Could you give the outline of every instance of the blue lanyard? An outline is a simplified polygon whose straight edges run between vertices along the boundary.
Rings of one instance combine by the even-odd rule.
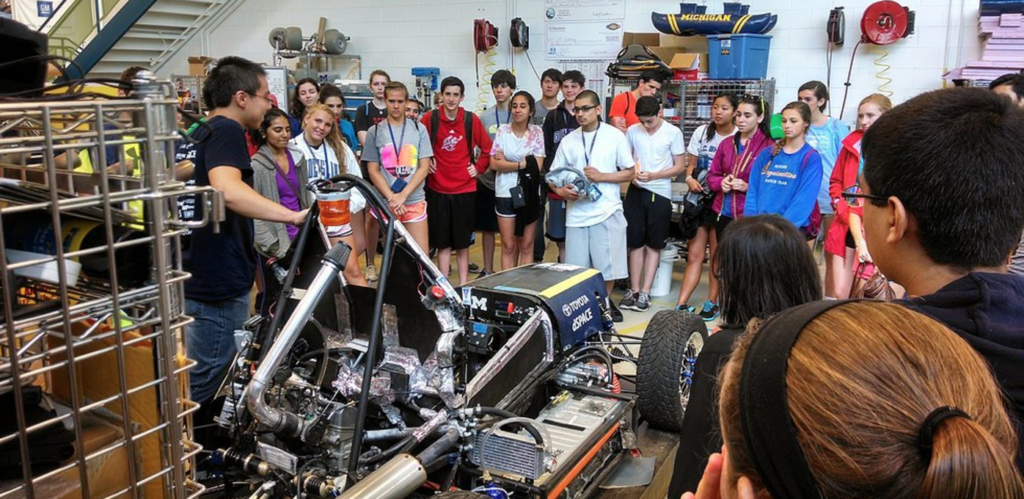
[[[314,160],[320,160],[320,158],[317,158],[315,152],[321,148],[319,147],[324,147],[324,153],[323,158],[324,170],[326,173],[329,169],[328,158],[329,155],[326,151],[326,140],[320,143],[320,145],[315,147],[310,145],[310,154]]]
[[[593,149],[596,142],[596,136],[598,132],[600,127],[600,122],[595,130],[594,140],[591,143],[589,150],[589,153],[587,147],[584,133],[581,128],[581,141],[582,139],[584,149],[583,150],[585,157],[585,166],[592,166],[590,163],[589,156],[592,152]]]
[[[496,122],[499,127],[503,124],[500,120],[500,118],[497,105],[494,107],[495,111]],[[511,119],[511,110],[507,110],[507,116],[506,123],[509,123]]]
[[[406,129],[405,123],[403,121],[402,131],[400,137],[400,142],[396,142],[390,122],[387,122],[388,127],[395,153],[396,162],[400,156],[400,152],[399,143],[404,143],[404,137]],[[396,165],[397,166],[403,166],[401,165]]]

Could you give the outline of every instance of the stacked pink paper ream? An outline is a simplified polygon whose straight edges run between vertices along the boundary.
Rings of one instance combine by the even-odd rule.
[[[966,66],[952,70],[943,76],[948,80],[977,80],[990,81],[1004,74],[1024,70],[1024,15],[1017,13],[1009,13],[996,16],[982,16],[979,20],[979,35],[985,38],[983,52],[981,60],[969,62]]]

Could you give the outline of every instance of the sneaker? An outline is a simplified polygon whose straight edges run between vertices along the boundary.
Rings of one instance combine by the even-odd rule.
[[[649,310],[651,305],[651,299],[648,293],[640,292],[632,308],[632,310],[639,312],[645,312]]]
[[[680,311],[682,311],[690,313],[696,313],[696,311],[694,307],[684,303],[685,304],[676,305],[675,310]]]
[[[486,277],[493,274],[483,270],[485,271],[482,271],[478,274],[477,279]]]
[[[366,268],[364,274],[365,277],[368,282],[374,282],[378,280],[378,274],[374,264],[369,264]]]
[[[715,302],[710,300],[706,300],[701,312],[697,315],[707,322],[712,321],[718,318],[720,310],[718,304]]]
[[[468,268],[469,273],[473,273],[476,274],[481,272],[481,270],[479,266],[474,263],[470,262]]]
[[[620,309],[633,310],[636,300],[637,293],[630,289],[627,289],[625,292],[623,297],[619,304]]]
[[[624,321],[624,317],[622,313],[614,304],[610,299],[609,304],[611,308],[611,314],[613,322],[620,323]]]

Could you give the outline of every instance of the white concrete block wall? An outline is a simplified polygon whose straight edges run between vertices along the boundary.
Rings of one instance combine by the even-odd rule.
[[[328,28],[336,28],[352,38],[348,53],[362,55],[364,78],[373,68],[383,68],[397,80],[412,84],[411,68],[417,66],[440,66],[443,76],[455,74],[467,84],[466,108],[473,108],[478,102],[471,33],[473,18],[487,18],[499,28],[500,43],[494,58],[496,70],[510,66],[508,30],[511,18],[522,17],[531,28],[531,55],[538,72],[558,64],[544,59],[544,0],[392,0],[315,2],[308,0],[247,0],[237,11],[217,27],[195,38],[164,70],[165,74],[186,72],[188,55],[239,55],[263,63],[271,63],[271,49],[266,38],[272,27],[300,26],[307,35],[316,29],[320,16],[328,17]],[[856,55],[844,121],[854,123],[857,102],[880,85],[875,60],[887,51],[884,63],[891,66],[887,74],[895,104],[928,90],[942,87],[942,72],[980,58],[981,42],[977,36],[979,3],[968,0],[903,0],[917,15],[915,35],[885,47],[861,45]],[[753,2],[752,13],[772,12],[780,16],[774,31],[767,75],[777,80],[776,103],[783,104],[795,99],[797,87],[809,79],[827,80],[825,25],[830,8],[838,4],[845,6],[847,44],[834,50],[831,77],[833,98],[832,115],[838,116],[851,55],[860,33],[860,19],[870,0],[795,2],[788,0],[768,0]],[[669,0],[626,0],[625,31],[654,32],[650,17],[651,12],[678,12],[678,2]],[[522,52],[517,50],[513,59],[520,87],[539,95],[539,83]],[[707,1],[709,12],[721,11],[722,0]],[[478,57],[482,72],[485,62],[482,55]],[[342,73],[348,73],[351,66],[342,66]]]

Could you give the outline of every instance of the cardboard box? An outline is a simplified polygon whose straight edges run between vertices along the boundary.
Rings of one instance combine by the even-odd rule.
[[[699,54],[700,62],[700,70],[706,72],[708,68],[708,42],[706,36],[695,36],[685,37],[655,33],[641,33],[625,32],[623,39],[623,46],[636,43],[644,45],[661,60],[670,66],[676,54]]]
[[[123,445],[107,452],[86,460],[86,471],[88,475],[91,497],[107,497],[130,486],[130,481],[127,450]],[[36,497],[44,497],[50,499],[86,499],[82,491],[82,479],[79,468],[74,467],[35,482],[34,490]],[[103,423],[93,420],[82,431],[85,455],[90,455],[123,439],[121,428],[109,423]],[[12,490],[23,481],[18,479],[0,481],[0,493]],[[16,498],[26,497],[23,491],[12,494]],[[76,455],[72,460],[78,460]]]
[[[697,80],[701,69],[701,54],[683,53],[676,53],[668,65],[674,71],[673,79],[682,80]],[[708,54],[704,54],[705,59]]]
[[[206,69],[208,65],[215,61],[215,59],[211,57],[201,56],[188,56],[189,70],[189,76],[206,76]]]
[[[708,53],[708,48],[709,44],[706,36],[701,35],[695,36],[680,36],[663,34],[659,34],[659,40],[658,45],[662,47],[674,47],[682,49],[681,51],[692,53]]]
[[[660,46],[660,38],[658,33],[641,33],[625,32],[623,38],[623,48],[631,44],[639,44],[650,47]]]

